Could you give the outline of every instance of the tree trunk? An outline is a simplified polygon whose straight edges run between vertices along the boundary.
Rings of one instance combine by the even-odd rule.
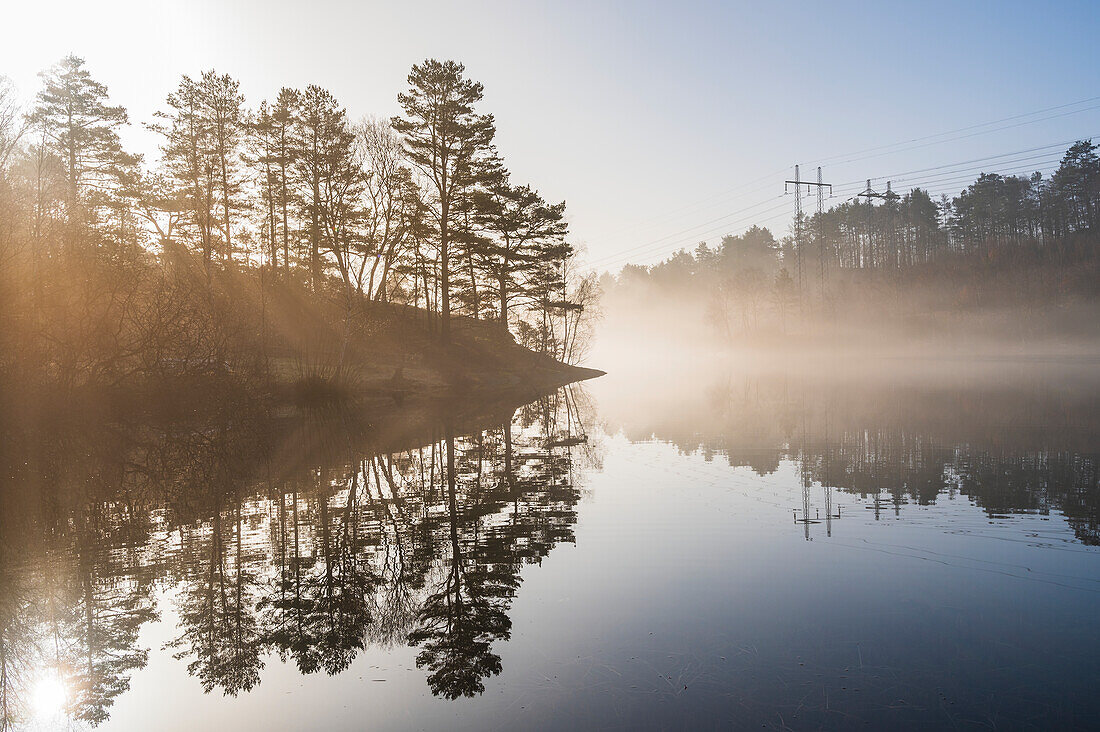
[[[311,288],[316,293],[320,279],[319,252],[319,230],[318,213],[320,202],[320,195],[318,183],[314,180],[313,185],[313,204],[311,213],[310,246]]]
[[[445,344],[449,343],[450,337],[450,302],[449,261],[449,229],[448,225],[449,205],[448,195],[444,194],[441,198],[441,210],[440,231],[441,249],[440,253],[441,263],[440,277],[441,295],[441,342]]]

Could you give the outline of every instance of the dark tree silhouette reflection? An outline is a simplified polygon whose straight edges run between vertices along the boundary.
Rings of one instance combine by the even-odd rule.
[[[583,436],[575,395],[564,389],[518,411],[515,403],[459,406],[441,413],[413,411],[366,423],[338,410],[286,418],[242,390],[225,389],[156,409],[126,410],[94,404],[80,410],[24,410],[25,419],[3,420],[0,453],[0,700],[0,731],[30,720],[28,696],[43,674],[58,676],[67,690],[67,716],[92,727],[108,720],[113,702],[129,688],[132,675],[148,664],[149,650],[138,643],[142,626],[158,618],[155,597],[166,596],[179,618],[174,637],[166,645],[205,691],[234,696],[255,688],[272,658],[293,663],[302,674],[344,672],[368,645],[415,644],[432,693],[452,699],[484,692],[486,679],[503,670],[493,644],[510,636],[510,610],[524,563],[541,560],[559,541],[571,541],[580,479],[575,462],[596,455]]]
[[[928,506],[959,495],[969,498],[993,519],[1013,514],[1061,512],[1079,541],[1088,545],[1100,543],[1100,420],[1094,381],[1075,373],[1065,377],[991,370],[958,384],[896,378],[884,383],[871,378],[770,373],[729,374],[713,379],[703,401],[695,394],[681,398],[671,410],[643,402],[620,409],[619,420],[609,420],[633,439],[659,438],[689,453],[698,451],[709,460],[719,457],[734,467],[746,467],[761,475],[775,472],[783,461],[795,462],[804,484],[842,491],[868,501],[878,517],[883,511],[899,516],[907,503]]]
[[[221,510],[216,510],[206,536],[190,534],[185,541],[198,549],[190,576],[178,598],[181,635],[169,645],[182,649],[176,654],[176,658],[190,658],[188,672],[199,679],[205,692],[220,687],[228,696],[252,689],[259,681],[259,673],[263,666],[261,655],[263,644],[259,624],[250,609],[256,583],[254,574],[245,569],[241,550],[242,536],[241,508],[239,502],[232,510],[233,522],[226,527]],[[231,553],[228,547],[231,542],[234,546]]]
[[[409,642],[424,649],[417,655],[417,666],[430,669],[428,682],[433,693],[453,699],[463,696],[474,696],[484,691],[484,678],[499,674],[502,668],[500,657],[492,652],[492,642],[509,637],[511,622],[507,614],[511,591],[519,582],[512,574],[495,572],[491,565],[478,565],[475,558],[466,556],[459,536],[460,522],[456,493],[455,439],[449,431],[445,443],[446,501],[447,505],[446,526],[449,537],[450,559],[444,563],[445,569],[442,584],[428,596],[418,617],[419,627],[409,634]],[[507,579],[492,581],[503,573]],[[482,465],[479,453],[478,468]]]

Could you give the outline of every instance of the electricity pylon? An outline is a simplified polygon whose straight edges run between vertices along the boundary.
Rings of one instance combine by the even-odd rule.
[[[803,181],[800,177],[800,168],[796,164],[794,180],[784,180],[784,193],[789,192],[788,186],[793,184],[796,198],[796,214],[795,237],[797,264],[797,275],[799,295],[799,308],[801,314],[803,303],[802,250],[802,186],[806,186],[807,195],[814,186],[817,190],[819,225],[821,225],[821,216],[823,212],[824,190],[827,187],[832,195],[832,184],[822,183],[821,168],[818,166],[818,182]]]

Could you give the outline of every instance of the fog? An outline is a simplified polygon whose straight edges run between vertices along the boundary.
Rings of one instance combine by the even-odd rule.
[[[998,297],[972,297],[972,303],[953,295],[951,290],[972,291],[975,284],[913,283],[850,279],[824,298],[809,287],[800,299],[795,291],[785,303],[773,293],[725,292],[721,286],[695,279],[676,285],[646,281],[630,281],[625,274],[616,281],[604,276],[601,318],[596,326],[589,362],[605,370],[633,369],[640,363],[676,364],[688,367],[718,359],[757,368],[800,369],[825,358],[844,371],[867,359],[888,359],[887,371],[929,371],[947,377],[954,375],[958,362],[1018,360],[1029,361],[1094,361],[1100,357],[1100,305],[1090,297],[1068,296],[1051,286],[1023,297],[1024,288],[1010,284],[997,285]],[[936,367],[943,360],[953,363],[950,367]]]

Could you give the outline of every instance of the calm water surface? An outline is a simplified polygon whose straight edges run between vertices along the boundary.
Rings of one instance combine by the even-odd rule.
[[[3,511],[0,521],[0,728],[98,727],[107,730],[279,729],[1000,728],[1092,727],[1100,710],[1100,476],[1100,391],[1086,366],[998,366],[958,378],[900,376],[890,368],[832,379],[719,369],[702,373],[611,375],[522,405],[502,404],[394,417],[365,425],[340,413],[281,419],[224,402],[182,420],[69,420],[5,425]]]

